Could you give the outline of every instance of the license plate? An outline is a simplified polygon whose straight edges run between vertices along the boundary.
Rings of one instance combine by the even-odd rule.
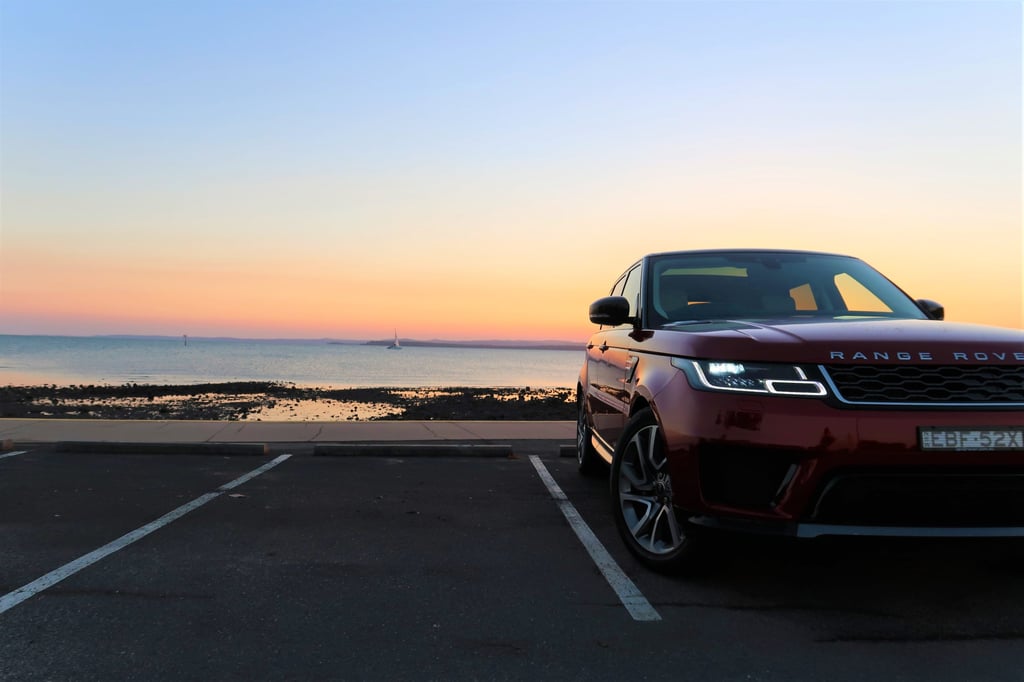
[[[919,432],[920,446],[922,450],[959,451],[999,451],[1024,450],[1024,427],[920,427]]]

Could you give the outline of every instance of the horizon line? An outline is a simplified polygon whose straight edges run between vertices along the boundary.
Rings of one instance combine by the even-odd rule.
[[[119,339],[180,340],[241,341],[268,342],[305,342],[314,341],[355,345],[393,342],[394,338],[362,338],[322,336],[312,337],[255,337],[220,335],[129,334],[125,333],[89,334],[22,333],[0,332],[0,336],[68,338]],[[496,338],[486,339],[482,338],[461,340],[440,338],[422,339],[411,337],[398,337],[404,343],[468,345],[473,344],[569,345],[582,344],[586,342],[561,339],[500,339]]]

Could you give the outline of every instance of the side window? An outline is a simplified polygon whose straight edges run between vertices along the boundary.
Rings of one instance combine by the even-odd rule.
[[[871,292],[862,284],[847,273],[842,273],[835,276],[835,285],[848,311],[875,313],[891,313],[892,309]]]
[[[623,296],[629,300],[630,306],[630,316],[635,317],[639,314],[639,297],[641,286],[641,266],[639,264],[627,273],[622,291],[619,295]]]

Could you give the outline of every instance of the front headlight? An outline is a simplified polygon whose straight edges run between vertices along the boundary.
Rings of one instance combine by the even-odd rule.
[[[694,360],[682,358],[672,358],[672,365],[683,371],[694,388],[705,390],[768,394],[790,396],[818,397],[827,395],[824,384],[809,377],[800,366],[783,364],[736,362],[713,360]]]

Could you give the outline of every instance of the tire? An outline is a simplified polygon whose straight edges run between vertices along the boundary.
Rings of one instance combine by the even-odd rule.
[[[576,452],[577,450],[578,471],[584,476],[597,476],[603,473],[607,473],[607,468],[605,463],[598,454],[592,443],[592,433],[585,408],[585,401],[583,391],[579,388],[577,395]]]
[[[672,485],[660,426],[652,410],[645,408],[635,414],[628,422],[616,448],[611,468],[610,483],[614,517],[620,534],[630,552],[649,568],[665,573],[681,573],[695,571],[707,567],[703,538],[695,527],[679,519],[672,501]]]

